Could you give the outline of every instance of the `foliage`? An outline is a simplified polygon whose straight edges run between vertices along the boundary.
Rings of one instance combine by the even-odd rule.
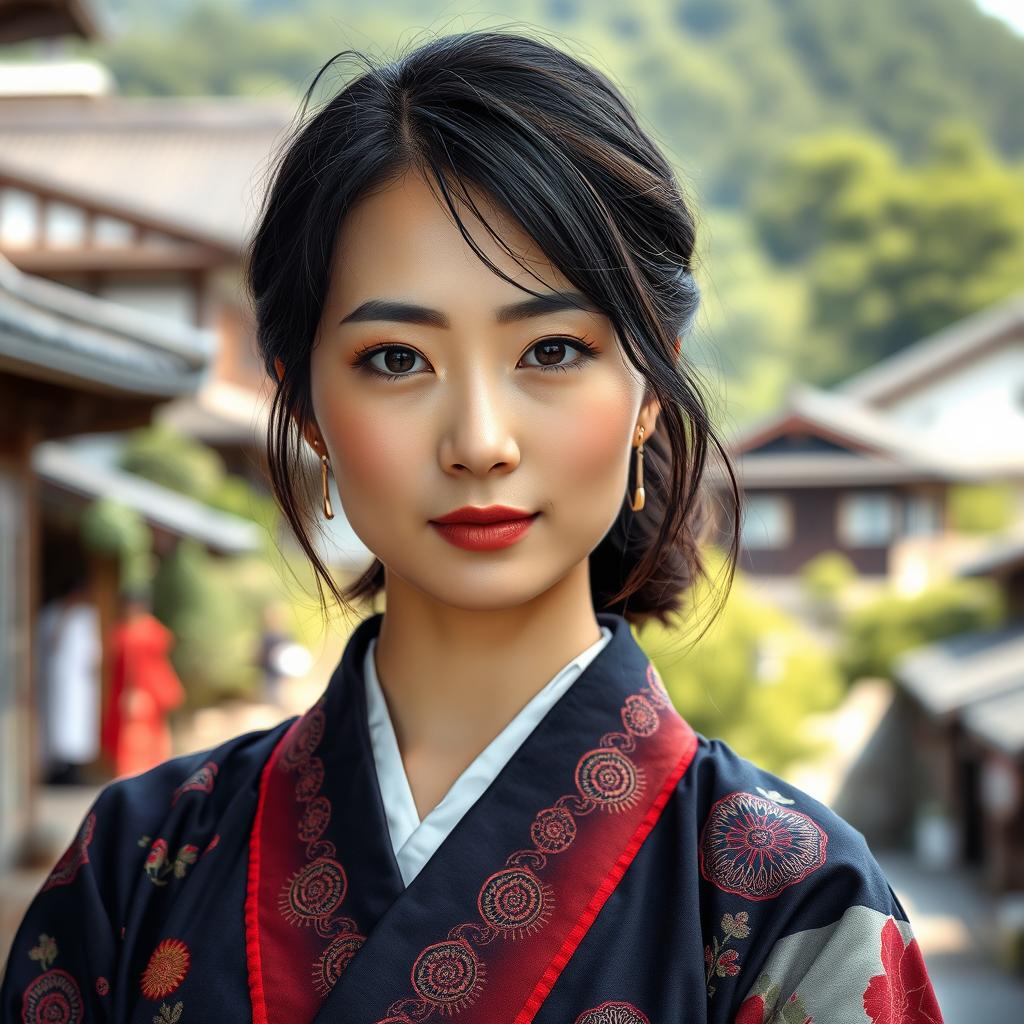
[[[127,588],[134,588],[148,583],[152,570],[152,532],[136,510],[107,497],[94,500],[84,511],[81,522],[81,535],[86,550],[118,559],[120,563],[121,586]]]
[[[213,449],[194,439],[164,426],[156,425],[131,432],[119,461],[119,468],[201,501],[205,501],[221,485],[225,472],[223,461]]]
[[[1013,487],[1005,481],[995,481],[982,484],[959,484],[951,487],[948,494],[948,509],[952,529],[958,532],[973,534],[985,534],[999,532],[1010,526],[1014,519],[1015,511],[1015,495]]]
[[[868,675],[892,678],[894,661],[901,654],[913,648],[964,632],[996,628],[1005,618],[1004,600],[997,584],[987,579],[955,579],[930,588],[918,595],[911,597],[888,593],[854,612],[845,621],[840,644],[839,667],[849,682]]]
[[[659,671],[678,710],[701,734],[726,740],[737,752],[770,771],[782,772],[795,761],[817,752],[816,744],[801,734],[801,724],[810,713],[826,711],[836,706],[843,693],[842,681],[826,652],[816,646],[797,623],[776,608],[756,600],[738,571],[727,603],[710,628],[688,651],[681,650],[684,634],[695,624],[697,611],[713,602],[712,584],[699,584],[677,624],[670,627],[647,622],[638,632],[638,640]],[[712,581],[719,577],[720,569],[711,569]]]
[[[974,129],[964,125],[947,125],[935,136],[927,161],[918,166],[901,166],[894,151],[878,138],[847,130],[809,137],[792,148],[755,191],[753,213],[762,239],[775,259],[805,274],[811,293],[812,344],[805,353],[804,373],[825,384],[876,362],[907,344],[1002,299],[1020,289],[1020,268],[1024,263],[1024,170],[1003,164]]]
[[[155,576],[153,587],[153,611],[172,631],[177,639],[171,658],[187,690],[189,708],[202,707],[222,699],[249,694],[258,683],[258,674],[254,662],[259,626],[259,592],[243,585],[238,568],[232,560],[217,560],[195,541],[184,540],[162,562]]]
[[[856,567],[846,555],[838,551],[826,551],[807,561],[802,567],[799,573],[799,578],[804,591],[812,601],[819,620],[825,623],[834,624],[838,619],[840,608],[840,594],[858,577]]]

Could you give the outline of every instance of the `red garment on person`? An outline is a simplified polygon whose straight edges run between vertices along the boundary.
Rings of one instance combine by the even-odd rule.
[[[184,702],[186,693],[168,657],[173,641],[173,633],[151,615],[145,615],[115,627],[112,636],[112,670],[110,702],[104,721],[101,740],[116,775],[133,775],[148,770],[172,756],[171,735],[165,716]]]

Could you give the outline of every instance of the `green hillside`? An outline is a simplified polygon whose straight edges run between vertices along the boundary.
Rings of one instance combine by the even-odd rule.
[[[417,0],[163,0],[106,0],[106,12],[115,34],[107,44],[81,48],[111,67],[124,94],[245,94],[298,97],[326,58],[349,47],[390,55],[433,34],[484,27],[538,31],[603,68],[619,83],[675,163],[701,215],[701,268],[707,303],[691,348],[695,358],[719,368],[729,381],[730,416],[739,421],[772,405],[795,374],[826,384],[1024,286],[1024,39],[965,0],[776,0],[636,0],[629,8],[613,0],[522,0],[501,6]]]

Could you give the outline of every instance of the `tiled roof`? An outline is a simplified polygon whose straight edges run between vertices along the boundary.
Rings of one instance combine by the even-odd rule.
[[[928,336],[835,385],[835,391],[869,404],[884,404],[892,394],[912,389],[915,384],[938,373],[947,372],[980,348],[998,339],[1024,336],[1024,292],[1020,292]]]
[[[283,140],[297,108],[292,102],[235,97],[143,98],[104,96],[78,99],[0,100],[0,171],[132,213],[166,220],[205,239],[239,249],[257,214],[275,144]]]
[[[940,715],[958,711],[970,705],[1015,691],[1024,685],[1024,624],[1013,623],[998,629],[961,634],[909,651],[897,659],[894,670],[897,679],[933,714]]]
[[[0,254],[0,367],[30,377],[67,382],[92,390],[169,397],[196,391],[214,355],[215,334],[128,308],[22,272]]]

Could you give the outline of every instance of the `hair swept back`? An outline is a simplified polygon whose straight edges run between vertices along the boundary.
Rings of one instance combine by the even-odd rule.
[[[377,558],[349,587],[339,588],[309,535],[317,505],[300,426],[311,418],[310,356],[330,278],[335,237],[345,214],[363,195],[386,186],[409,170],[418,170],[444,200],[469,244],[494,273],[515,284],[483,254],[462,223],[452,196],[466,202],[511,257],[519,258],[485,221],[466,185],[473,185],[506,209],[569,280],[611,318],[627,357],[660,402],[659,428],[645,443],[645,509],[635,514],[629,507],[633,479],[625,480],[622,512],[589,559],[594,609],[617,612],[636,624],[654,618],[666,623],[698,576],[708,577],[700,546],[710,528],[709,497],[702,483],[711,450],[719,454],[733,497],[726,591],[732,583],[739,541],[740,491],[727,452],[716,434],[700,378],[676,340],[688,334],[701,298],[692,270],[696,223],[672,169],[613,83],[603,73],[544,41],[508,31],[472,31],[435,38],[398,58],[381,62],[349,49],[331,58],[318,72],[306,93],[299,122],[280,152],[245,257],[245,282],[255,310],[258,346],[267,371],[276,382],[275,361],[284,365],[270,411],[266,448],[272,487],[286,518],[314,568],[322,604],[325,586],[341,604],[374,597],[384,585],[384,568]],[[322,75],[342,57],[354,57],[366,69],[306,119],[306,109]]]

